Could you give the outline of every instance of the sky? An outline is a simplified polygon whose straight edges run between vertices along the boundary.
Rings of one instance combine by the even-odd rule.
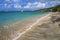
[[[56,5],[60,5],[60,0],[0,0],[0,11],[15,11],[26,10],[30,11],[31,9],[31,11],[40,9],[44,8],[48,8]]]

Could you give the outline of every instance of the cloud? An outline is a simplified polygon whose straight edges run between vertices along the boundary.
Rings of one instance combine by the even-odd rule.
[[[20,1],[21,0],[5,0],[4,8],[10,8],[14,7],[15,8],[21,8]],[[10,4],[9,5],[9,3],[10,3]]]
[[[21,1],[19,0],[4,0],[7,2],[15,2],[16,3]]]
[[[59,4],[60,2],[60,1],[52,1],[49,3],[54,4],[52,3],[56,4]]]
[[[18,4],[14,4],[14,8],[21,8],[21,5]]]
[[[9,2],[11,0],[6,0],[4,1]]]
[[[52,7],[56,5],[60,5],[60,1],[56,0],[54,1],[48,2],[44,2],[46,3],[46,7]]]
[[[11,0],[14,2],[20,2],[20,0]]]
[[[14,4],[10,4],[7,3],[3,4],[3,7],[6,8],[12,8],[12,5]]]
[[[44,8],[45,7],[45,3],[37,2],[35,2],[33,7],[38,8]]]
[[[5,9],[6,8],[8,4],[6,2],[4,5]]]
[[[44,8],[45,7],[45,3],[38,2],[30,3],[31,2],[27,3],[27,5],[23,7],[26,8]]]
[[[30,3],[29,3],[25,6],[23,7],[25,8],[30,8],[32,4]]]
[[[24,9],[24,8],[31,9],[32,11],[33,9],[47,8],[47,7],[51,7],[55,5],[57,5],[60,4],[60,0],[55,0],[55,1],[52,1],[52,0],[45,0],[43,1],[43,0],[39,0],[39,1],[36,0],[36,1],[31,2],[31,0],[30,1],[29,3],[28,0],[27,1],[22,2],[23,0],[5,0],[3,2],[2,1],[0,1],[1,3],[0,3],[0,8],[3,8],[3,9],[6,8],[6,9],[11,9],[12,10],[12,8],[14,9],[15,8],[15,9]],[[23,5],[21,6],[21,5]],[[5,7],[3,8],[3,7]]]

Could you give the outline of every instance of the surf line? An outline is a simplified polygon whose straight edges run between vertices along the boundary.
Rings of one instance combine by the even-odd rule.
[[[38,22],[45,18],[49,16],[51,14],[48,14],[44,16],[35,21],[32,25],[29,25],[29,28],[22,32],[17,34],[18,36],[15,37],[11,40],[17,40],[19,38],[29,30],[35,25],[38,23],[40,23]]]

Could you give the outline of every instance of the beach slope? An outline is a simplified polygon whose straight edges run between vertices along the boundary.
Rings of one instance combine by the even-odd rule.
[[[32,27],[30,28],[32,29],[30,29],[23,34],[22,36],[17,39],[18,40],[60,40],[60,16],[59,18],[60,12],[52,12],[54,13],[49,13],[51,14],[47,16],[47,15],[44,17],[40,19],[39,18],[39,22],[35,24],[34,22],[35,25]]]

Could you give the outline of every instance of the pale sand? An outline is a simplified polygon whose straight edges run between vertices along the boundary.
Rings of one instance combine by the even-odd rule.
[[[33,23],[31,24],[33,25],[29,25],[29,28],[24,31],[22,31],[24,32],[17,34],[20,35],[15,38],[12,40],[17,40],[19,38],[28,31],[34,26],[36,25],[43,20],[45,20],[46,18],[46,20],[50,18],[49,15],[51,14],[48,14],[38,19]]]

